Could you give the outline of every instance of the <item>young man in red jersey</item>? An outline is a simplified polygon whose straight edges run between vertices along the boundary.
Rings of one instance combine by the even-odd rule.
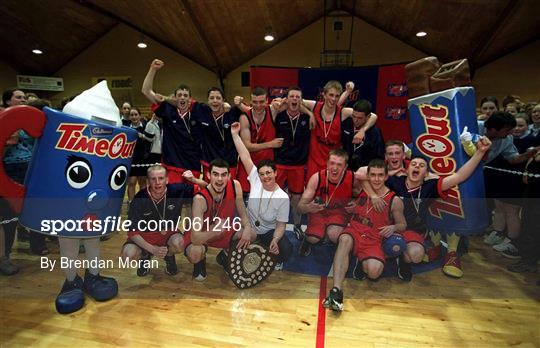
[[[382,159],[375,159],[370,162],[367,169],[369,182],[375,194],[386,203],[383,211],[376,211],[371,203],[369,197],[365,192],[361,192],[353,207],[348,209],[352,214],[349,225],[339,237],[337,249],[333,261],[333,286],[323,303],[323,307],[338,311],[343,311],[343,297],[342,284],[349,266],[349,258],[351,253],[356,256],[360,264],[355,268],[355,272],[361,273],[365,277],[375,280],[382,274],[385,263],[385,256],[382,246],[383,239],[404,231],[407,225],[403,212],[404,208],[403,202],[384,184],[388,177],[388,168]]]

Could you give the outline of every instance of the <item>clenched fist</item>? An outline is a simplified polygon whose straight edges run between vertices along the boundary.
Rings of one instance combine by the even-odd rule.
[[[164,66],[164,62],[158,59],[154,59],[151,64],[150,67],[151,69],[156,70],[156,71],[160,69]]]

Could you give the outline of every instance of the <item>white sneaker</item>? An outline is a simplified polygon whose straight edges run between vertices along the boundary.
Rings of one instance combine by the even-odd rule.
[[[501,233],[495,230],[494,229],[491,233],[484,238],[484,243],[490,245],[495,245],[499,244],[503,242],[505,238]]]
[[[509,238],[505,238],[503,242],[493,246],[493,249],[499,252],[508,251],[517,251],[517,248],[514,246]]]
[[[283,263],[276,263],[274,269],[277,271],[279,271],[283,269]]]

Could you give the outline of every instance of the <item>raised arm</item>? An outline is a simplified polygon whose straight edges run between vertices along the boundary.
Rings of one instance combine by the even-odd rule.
[[[152,103],[159,103],[165,100],[163,96],[159,94],[154,92],[153,88],[153,84],[156,72],[164,66],[164,62],[158,59],[154,59],[151,64],[148,72],[143,82],[142,89],[141,91],[146,98]]]
[[[241,127],[239,122],[236,122],[231,125],[231,132],[233,140],[241,161],[247,173],[251,173],[252,169],[254,165],[249,152],[245,145],[240,137],[240,131]]]
[[[354,173],[355,177],[355,181],[356,180],[364,181],[368,179],[367,172],[367,166],[362,166],[364,167],[359,167],[357,171]]]
[[[337,105],[340,106],[344,105],[352,92],[353,92],[354,88],[354,83],[351,81],[350,81],[346,83],[345,89],[341,95],[338,101]]]
[[[271,103],[269,107],[271,112],[272,119],[275,120],[275,118],[279,112],[284,111],[287,107],[285,100],[281,98],[275,98]],[[247,105],[243,103],[244,98],[240,96],[235,96],[234,99],[234,103],[243,113],[247,113],[248,111],[252,109],[252,108]]]
[[[240,112],[247,113],[250,109],[251,111],[251,107],[243,103],[244,98],[240,96],[235,96],[233,100],[236,107],[237,107],[242,111]]]
[[[308,100],[304,99],[303,98],[302,103],[305,107],[311,111],[313,111],[315,107],[316,103],[316,101],[312,100]]]
[[[489,149],[491,145],[491,141],[486,137],[481,137],[476,145],[477,149],[473,156],[455,173],[447,177],[443,178],[441,186],[442,191],[445,191],[463,182],[469,178],[472,174],[478,165],[481,161],[485,154]]]
[[[248,246],[251,242],[255,240],[255,234],[251,227],[251,225],[245,204],[243,199],[243,195],[241,185],[237,180],[233,180],[236,196],[235,202],[236,206],[237,213],[241,220],[242,232],[237,247],[238,249],[242,249]]]
[[[270,109],[273,121],[274,119],[274,122],[277,115],[277,114],[287,109],[287,99],[285,98],[276,98],[274,99],[273,99],[270,105]]]

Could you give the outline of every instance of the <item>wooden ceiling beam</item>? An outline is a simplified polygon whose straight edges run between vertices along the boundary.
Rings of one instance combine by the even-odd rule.
[[[538,41],[538,38],[534,37],[533,37],[518,45],[512,46],[505,49],[499,51],[499,54],[484,61],[479,61],[479,62],[474,65],[476,65],[476,69],[478,69],[487,65],[499,59],[520,49],[525,47]]]
[[[178,0],[184,8],[189,17],[193,24],[206,49],[210,54],[213,60],[215,65],[213,71],[217,73],[220,80],[223,76],[224,70],[216,53],[213,47],[207,37],[196,15],[195,16],[192,8],[188,1],[184,0]]]
[[[475,49],[471,55],[470,60],[474,66],[476,64],[477,60],[480,55],[485,52],[495,39],[500,33],[506,25],[509,19],[515,12],[519,6],[522,2],[522,0],[509,0],[499,16],[492,26],[492,27],[485,31],[485,33],[480,40],[477,41],[478,45]],[[498,55],[495,59],[499,58],[502,55]]]
[[[357,18],[365,22],[383,32],[391,36],[396,38],[406,44],[420,51],[428,56],[433,56],[434,54],[427,52],[425,52],[423,48],[419,47],[412,42],[403,38],[401,38],[393,33],[388,31],[377,23],[369,19],[359,15],[356,13],[350,13],[352,12],[344,8],[343,12],[344,11],[348,13],[352,16]]]
[[[263,47],[263,48],[255,51],[245,59],[237,64],[236,64],[230,69],[225,72],[227,74],[238,68],[243,65],[247,62],[273,47],[278,44],[287,40],[294,35],[320,20],[323,19],[323,22],[328,11],[333,11],[337,10],[336,0],[325,0],[322,13],[308,22],[300,28],[291,33],[284,37],[279,40],[275,40],[271,45]]]
[[[306,25],[302,27],[286,36],[282,39],[278,40],[275,40],[274,43],[269,46],[265,46],[263,49],[254,51],[251,55],[225,72],[227,74],[228,74],[234,70],[241,66],[250,60],[254,58],[273,47],[278,44],[284,41],[285,41],[291,37],[319,20],[324,18],[323,14],[320,15],[309,22],[305,24]]]
[[[211,71],[214,71],[213,67],[204,64],[196,57],[192,55],[188,52],[184,52],[179,50],[175,47],[165,41],[141,28],[134,25],[128,21],[121,17],[99,6],[84,0],[72,0],[72,1],[82,5],[96,12],[97,12],[125,25],[149,38],[163,46],[187,58],[197,64]]]
[[[93,40],[83,47],[70,57],[65,60],[59,67],[55,67],[54,72],[50,72],[54,75],[57,74],[60,70],[71,62],[77,57],[84,52],[101,39],[111,30],[116,27],[121,23],[117,21],[116,22],[116,23],[103,32],[103,34],[98,36]]]

